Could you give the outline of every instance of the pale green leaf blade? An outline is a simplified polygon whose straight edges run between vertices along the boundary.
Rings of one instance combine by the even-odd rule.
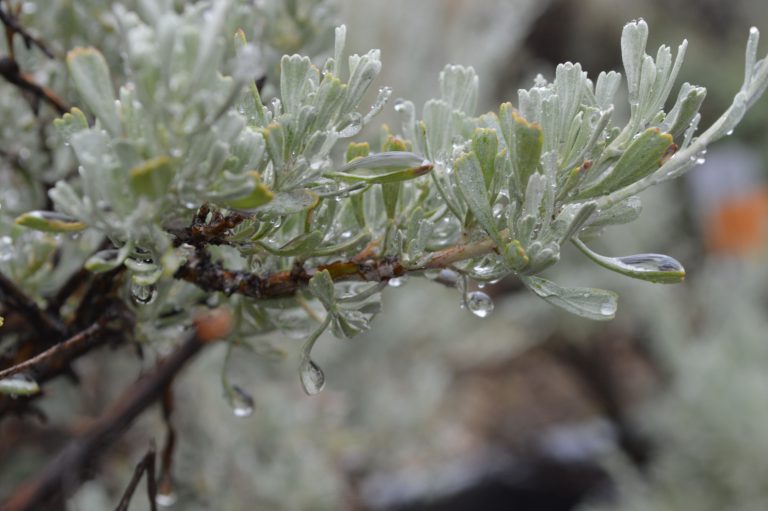
[[[579,238],[573,238],[573,243],[588,257],[602,267],[633,278],[655,283],[672,284],[682,282],[685,277],[685,271],[681,263],[667,255],[651,253],[617,257],[609,257],[598,254],[591,250]]]
[[[605,321],[613,319],[616,313],[618,296],[615,292],[593,288],[564,288],[548,280],[538,277],[533,276],[529,277],[520,277],[527,287],[544,300],[573,314],[589,319],[600,321]]]
[[[501,245],[501,237],[493,213],[480,162],[474,152],[462,154],[454,163],[454,170],[460,191],[466,202],[469,209],[485,232],[497,243]]]
[[[94,48],[77,48],[68,52],[67,59],[68,66],[80,97],[87,105],[104,127],[111,135],[116,136],[120,134],[120,121],[116,111],[114,90],[108,66],[102,54]]]

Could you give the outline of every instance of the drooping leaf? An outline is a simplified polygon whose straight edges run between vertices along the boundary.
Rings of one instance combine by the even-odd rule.
[[[531,276],[529,277],[520,277],[526,286],[544,300],[573,314],[589,319],[603,321],[613,319],[616,313],[618,296],[615,292],[593,288],[565,288],[541,277]]]
[[[322,303],[326,310],[330,312],[334,310],[336,301],[335,296],[333,280],[328,270],[322,270],[315,273],[309,281],[308,287],[310,292],[315,297]]]
[[[650,253],[616,257],[609,257],[598,254],[591,250],[579,238],[573,238],[573,243],[588,257],[599,265],[612,271],[634,278],[651,282],[669,284],[682,282],[685,277],[685,271],[681,263],[668,255]]]
[[[97,273],[108,271],[118,267],[125,261],[133,248],[132,244],[127,243],[119,249],[107,249],[99,251],[88,259],[84,265],[87,270]]]

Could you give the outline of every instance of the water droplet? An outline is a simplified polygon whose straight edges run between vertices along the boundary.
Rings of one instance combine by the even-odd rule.
[[[726,136],[731,136],[735,130],[731,129],[726,132]]]
[[[135,303],[142,305],[147,305],[153,303],[157,296],[157,291],[155,287],[151,285],[144,285],[133,283],[131,287],[131,295]]]
[[[468,294],[467,307],[476,317],[484,318],[491,314],[494,308],[494,304],[491,298],[486,293],[479,291],[475,291]]]
[[[230,397],[230,403],[232,407],[234,416],[237,417],[243,418],[251,416],[254,410],[254,401],[251,395],[249,394],[237,385],[232,385],[232,394]]]
[[[303,389],[309,395],[316,395],[324,388],[325,382],[325,375],[321,368],[313,361],[309,358],[306,358],[302,363],[300,371],[300,378]]]
[[[406,104],[406,100],[402,99],[403,98],[399,98],[395,101],[394,106],[394,110],[397,112],[402,112],[406,111],[407,107]]]
[[[172,490],[165,492],[159,490],[156,496],[155,500],[158,505],[162,507],[168,508],[174,506],[178,499],[176,493]]]
[[[402,287],[406,282],[408,278],[407,276],[403,275],[404,276],[396,277],[389,279],[388,284],[390,287],[397,288]]]
[[[0,237],[0,262],[5,262],[10,261],[13,257],[13,239],[8,235]]]
[[[614,302],[609,301],[605,301],[601,306],[600,309],[600,313],[606,316],[613,316],[616,312],[616,307]]]
[[[273,112],[274,117],[278,117],[282,112],[282,104],[279,98],[273,98],[271,102],[271,105]]]

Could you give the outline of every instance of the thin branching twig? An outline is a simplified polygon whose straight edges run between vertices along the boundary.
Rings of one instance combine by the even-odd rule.
[[[150,511],[157,511],[156,497],[157,495],[157,486],[155,478],[155,465],[156,451],[154,442],[151,442],[148,450],[136,466],[132,477],[115,511],[127,511],[136,488],[141,479],[142,475],[146,472],[147,482],[147,490],[150,507]]]

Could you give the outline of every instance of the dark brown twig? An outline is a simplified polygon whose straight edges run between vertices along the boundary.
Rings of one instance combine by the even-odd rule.
[[[31,358],[3,370],[0,370],[0,379],[9,377],[24,371],[35,371],[42,365],[56,364],[58,362],[56,359],[63,356],[68,353],[79,349],[95,335],[104,329],[106,321],[95,323],[73,336],[63,342],[59,343]]]
[[[148,452],[142,458],[136,466],[132,477],[115,511],[127,511],[131,500],[137,486],[141,479],[142,475],[146,472],[147,478],[147,490],[151,511],[157,511],[156,497],[157,495],[157,485],[155,479],[155,464],[156,452],[154,442],[151,442]]]
[[[63,337],[65,332],[65,328],[58,319],[40,309],[35,302],[22,291],[8,278],[4,274],[0,273],[0,292],[8,298],[11,302],[9,305],[16,309],[41,336],[53,336],[59,338]]]
[[[9,35],[8,39],[10,40],[15,33],[21,36],[25,45],[29,50],[32,46],[36,46],[39,49],[48,57],[52,59],[54,58],[54,54],[43,41],[29,33],[23,26],[19,24],[15,16],[6,12],[0,4],[0,21],[4,24]]]
[[[158,481],[158,488],[161,494],[168,496],[173,494],[174,483],[172,473],[173,456],[175,451],[176,441],[177,434],[172,422],[171,418],[174,406],[174,396],[172,386],[169,385],[165,390],[162,401],[163,419],[166,426],[166,436],[161,456],[161,466]]]
[[[47,307],[47,312],[56,314],[64,303],[87,281],[91,274],[91,273],[83,267],[73,273],[56,293],[48,300]]]
[[[327,270],[334,281],[349,280],[380,282],[404,275],[407,270],[394,258],[373,259],[362,262],[341,261],[319,266],[307,271],[299,264],[291,270],[262,276],[247,272],[224,269],[220,263],[213,262],[205,251],[201,250],[194,255],[175,273],[174,277],[188,281],[207,291],[219,291],[229,295],[236,293],[256,299],[287,297],[306,287],[315,272]]]
[[[16,61],[10,57],[5,56],[0,59],[0,75],[7,81],[21,90],[32,94],[36,99],[44,101],[48,103],[56,110],[59,115],[64,114],[70,110],[63,101],[50,89],[35,82],[33,78],[27,74],[21,71]]]
[[[191,226],[180,229],[170,229],[171,233],[175,236],[174,244],[178,246],[185,243],[198,247],[202,247],[206,245],[219,245],[229,243],[224,239],[231,229],[248,219],[247,215],[238,212],[234,212],[227,215],[223,215],[218,211],[212,211],[211,207],[207,204],[203,204],[196,213]],[[211,214],[211,219],[206,218]]]

